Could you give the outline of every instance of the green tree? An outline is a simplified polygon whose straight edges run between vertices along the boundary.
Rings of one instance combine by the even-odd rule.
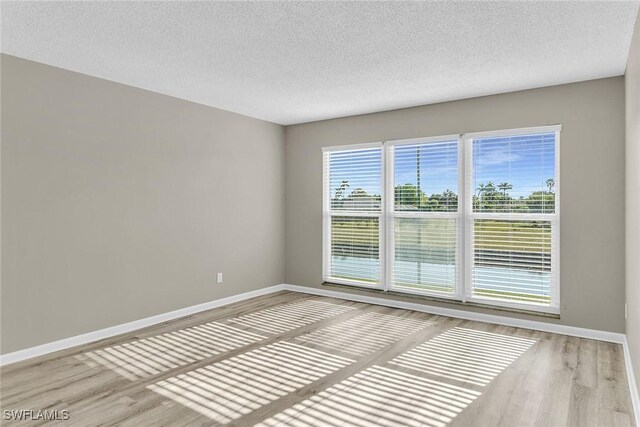
[[[349,185],[348,180],[343,180],[340,185],[336,190],[335,195],[335,199],[339,199],[343,198],[346,191],[349,187]]]
[[[348,209],[362,209],[378,207],[380,206],[381,196],[376,194],[370,194],[365,190],[361,188],[355,188],[346,198],[342,199],[341,207],[345,207]]]
[[[549,193],[552,193],[555,186],[555,180],[552,178],[550,178],[546,180],[546,183],[548,190]]]
[[[503,192],[503,195],[506,200],[507,195],[507,191],[513,189],[513,185],[507,182],[502,182],[496,187],[499,189]]]
[[[478,198],[482,196],[486,190],[486,187],[484,183],[479,183],[477,188],[476,189],[477,193],[478,192],[477,196]]]
[[[489,181],[486,185],[484,190],[484,194],[487,195],[491,195],[491,194],[496,192],[496,188],[495,184],[491,181]]]
[[[529,208],[529,211],[533,213],[550,213],[554,212],[555,206],[555,194],[545,191],[533,191],[525,200],[525,202]]]
[[[395,187],[395,202],[396,206],[402,206],[407,207],[411,206],[417,209],[419,209],[427,203],[427,198],[423,191],[418,189],[416,185],[408,183],[407,184],[401,185]]]
[[[497,190],[496,186],[491,180],[486,184],[480,183],[476,190],[479,192],[477,197],[474,200],[474,206],[480,210],[489,211],[495,211],[499,203],[501,205],[500,194]]]
[[[452,191],[448,189],[446,189],[442,194],[442,199],[443,197],[444,201],[445,208],[448,208],[448,210],[457,210],[458,200],[457,194]]]

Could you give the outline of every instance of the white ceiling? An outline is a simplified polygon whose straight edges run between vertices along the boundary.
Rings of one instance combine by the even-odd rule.
[[[1,50],[5,53],[282,124],[291,124],[624,74],[638,2],[504,2],[63,2],[2,2]]]

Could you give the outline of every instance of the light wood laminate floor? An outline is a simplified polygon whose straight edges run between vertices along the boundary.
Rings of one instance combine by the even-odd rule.
[[[292,292],[281,292],[211,310],[98,342],[4,367],[0,370],[2,410],[68,410],[70,419],[58,424],[90,426],[95,425],[152,426],[168,425],[305,426],[635,426],[621,345],[427,314]]]

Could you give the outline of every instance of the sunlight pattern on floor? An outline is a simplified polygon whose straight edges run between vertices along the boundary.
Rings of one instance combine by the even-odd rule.
[[[206,416],[217,423],[227,423],[260,407],[295,391],[354,362],[351,360],[286,342],[278,342],[207,366],[148,386],[152,390]]]
[[[469,383],[481,386],[485,386],[533,345],[538,340],[514,336],[455,327],[404,353],[389,362],[391,364],[465,383]]]
[[[261,422],[258,426],[267,427],[284,425],[299,426],[358,426],[362,427],[377,426],[423,426],[444,427],[481,394],[475,391],[377,366],[373,366],[295,405],[272,417]]]
[[[263,340],[265,337],[224,324],[213,322],[146,338],[136,340],[118,345],[84,353],[82,359],[87,363],[95,362],[114,371],[128,379],[134,380],[161,373],[191,363]]]
[[[312,344],[357,355],[365,355],[380,349],[425,327],[433,325],[433,322],[417,319],[412,319],[379,313],[369,312],[334,325],[297,337],[295,341]]]
[[[340,314],[353,310],[354,308],[350,306],[331,303],[313,300],[305,300],[288,304],[284,304],[231,319],[228,321],[241,325],[253,328],[267,333],[278,334],[282,333]]]

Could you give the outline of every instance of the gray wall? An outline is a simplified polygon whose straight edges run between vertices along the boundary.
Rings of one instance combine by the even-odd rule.
[[[2,354],[20,349],[283,282],[284,276],[284,128],[278,125],[5,55],[1,57],[2,154],[1,158],[2,230]],[[224,272],[224,284],[214,283],[218,271]]]
[[[321,146],[562,123],[561,158],[562,199],[561,248],[561,324],[623,332],[624,274],[624,79],[613,78],[293,126],[285,128],[247,117],[24,60],[2,55],[2,132],[1,179],[2,250],[1,353],[5,353],[282,282],[317,287],[321,286]],[[638,99],[627,95],[627,131],[628,169],[627,214],[629,219],[628,260],[639,259],[640,246],[637,225],[639,209]],[[638,363],[639,270],[636,261],[628,262],[627,293],[631,316],[626,325],[632,348]],[[627,93],[638,94],[638,54],[630,62],[626,80]],[[224,284],[215,285],[215,272],[225,272]]]
[[[626,102],[626,233],[626,298],[628,306],[628,318],[626,322],[626,332],[636,378],[636,382],[640,387],[640,13],[639,13],[633,38],[625,78]]]
[[[555,322],[569,325],[624,333],[624,185],[624,78],[618,77],[372,114],[286,127],[286,283],[315,287],[321,286],[322,220],[322,170],[321,147],[326,146],[449,134],[461,132],[493,130],[561,123],[563,127],[561,138],[561,320]],[[452,305],[434,304],[458,308]]]

